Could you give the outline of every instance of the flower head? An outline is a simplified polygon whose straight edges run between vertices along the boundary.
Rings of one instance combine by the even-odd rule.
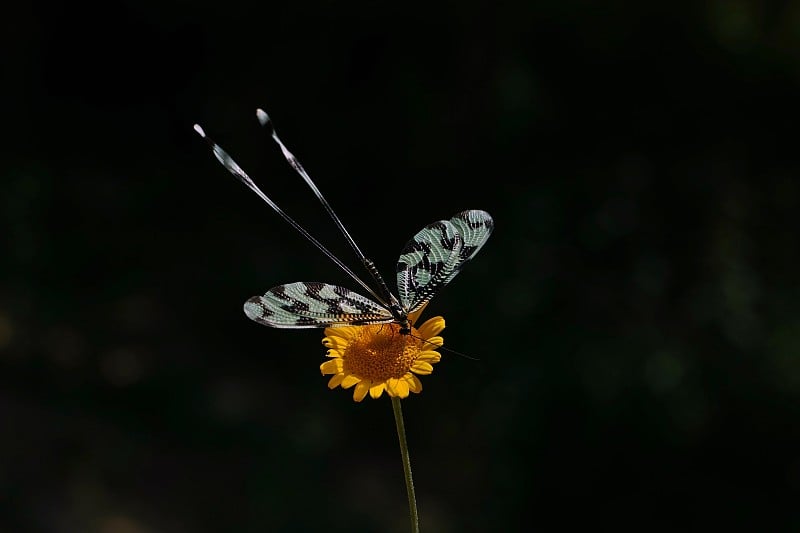
[[[411,392],[418,393],[422,391],[422,385],[417,375],[429,375],[433,369],[432,365],[440,361],[441,356],[435,349],[443,345],[443,338],[437,335],[445,328],[444,318],[437,316],[426,321],[418,329],[412,326],[410,334],[400,334],[400,326],[394,323],[388,324],[326,328],[322,344],[328,348],[327,356],[331,358],[319,367],[323,375],[333,375],[327,385],[332,389],[338,386],[346,389],[355,386],[353,397],[355,401],[362,401],[368,392],[372,398],[378,398],[385,390],[389,396],[404,398]],[[408,316],[413,325],[422,310]]]

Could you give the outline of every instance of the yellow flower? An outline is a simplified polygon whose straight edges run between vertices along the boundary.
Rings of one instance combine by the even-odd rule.
[[[437,335],[445,328],[444,318],[437,316],[426,321],[418,329],[412,326],[410,335],[399,333],[400,326],[394,323],[388,324],[326,328],[322,344],[328,348],[327,355],[330,359],[319,367],[323,375],[333,375],[328,384],[330,389],[340,386],[346,389],[355,386],[353,398],[360,403],[369,391],[371,398],[378,398],[385,390],[389,396],[404,398],[411,392],[418,393],[422,391],[422,385],[417,375],[429,375],[433,369],[432,365],[440,361],[441,356],[435,349],[443,345],[443,338]],[[420,314],[421,310],[408,316],[413,325]]]

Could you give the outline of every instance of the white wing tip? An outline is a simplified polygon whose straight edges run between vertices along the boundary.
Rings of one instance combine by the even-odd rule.
[[[264,111],[260,108],[259,107],[256,111],[256,115],[258,120],[261,125],[262,126],[266,126],[270,119],[266,112]]]
[[[206,135],[204,131],[200,125],[198,124],[194,124],[193,128],[201,137],[206,138]]]

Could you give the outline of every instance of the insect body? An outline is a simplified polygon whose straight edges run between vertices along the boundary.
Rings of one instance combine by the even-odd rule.
[[[257,187],[247,175],[224,150],[208,138],[200,126],[195,125],[195,130],[208,141],[216,157],[229,172],[255,192],[283,218],[369,293],[372,299],[341,286],[318,282],[295,282],[270,288],[263,296],[253,296],[244,305],[245,314],[257,323],[278,328],[312,328],[389,323],[398,323],[401,333],[409,334],[411,326],[408,315],[422,308],[436,293],[439,289],[451,281],[486,242],[493,229],[493,219],[483,210],[469,210],[458,213],[450,219],[429,224],[410,239],[401,253],[396,267],[397,281],[397,296],[391,292],[372,261],[365,257],[340,220],[298,161],[286,148],[276,134],[266,113],[258,109],[257,116],[262,125],[271,127],[272,137],[278,144],[287,160],[306,182],[323,205],[378,286],[378,290],[374,290],[282,210]]]

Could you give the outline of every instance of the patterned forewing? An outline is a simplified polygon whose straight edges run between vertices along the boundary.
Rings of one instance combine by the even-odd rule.
[[[437,290],[447,281],[456,265],[460,262],[460,253],[463,242],[457,228],[449,221],[442,220],[428,225],[409,240],[402,252],[397,264],[397,286],[401,304],[407,312],[412,312],[431,299]]]
[[[450,282],[460,271],[464,264],[475,256],[488,239],[494,227],[493,220],[487,212],[480,210],[467,210],[457,214],[448,221],[441,221],[428,225],[410,240],[401,254],[397,267],[397,279],[399,296],[404,309],[408,312],[414,311],[431,299],[438,289]]]
[[[254,296],[244,303],[244,312],[249,318],[263,325],[280,328],[307,328],[373,324],[392,322],[393,315],[381,305],[346,288],[330,284],[315,282],[296,282],[274,287],[261,296]]]
[[[458,274],[465,263],[474,257],[487,241],[492,232],[494,225],[493,219],[487,212],[480,210],[468,210],[456,214],[450,221],[456,228],[462,239],[463,243],[459,256],[459,261],[449,276],[444,283],[448,283]]]

